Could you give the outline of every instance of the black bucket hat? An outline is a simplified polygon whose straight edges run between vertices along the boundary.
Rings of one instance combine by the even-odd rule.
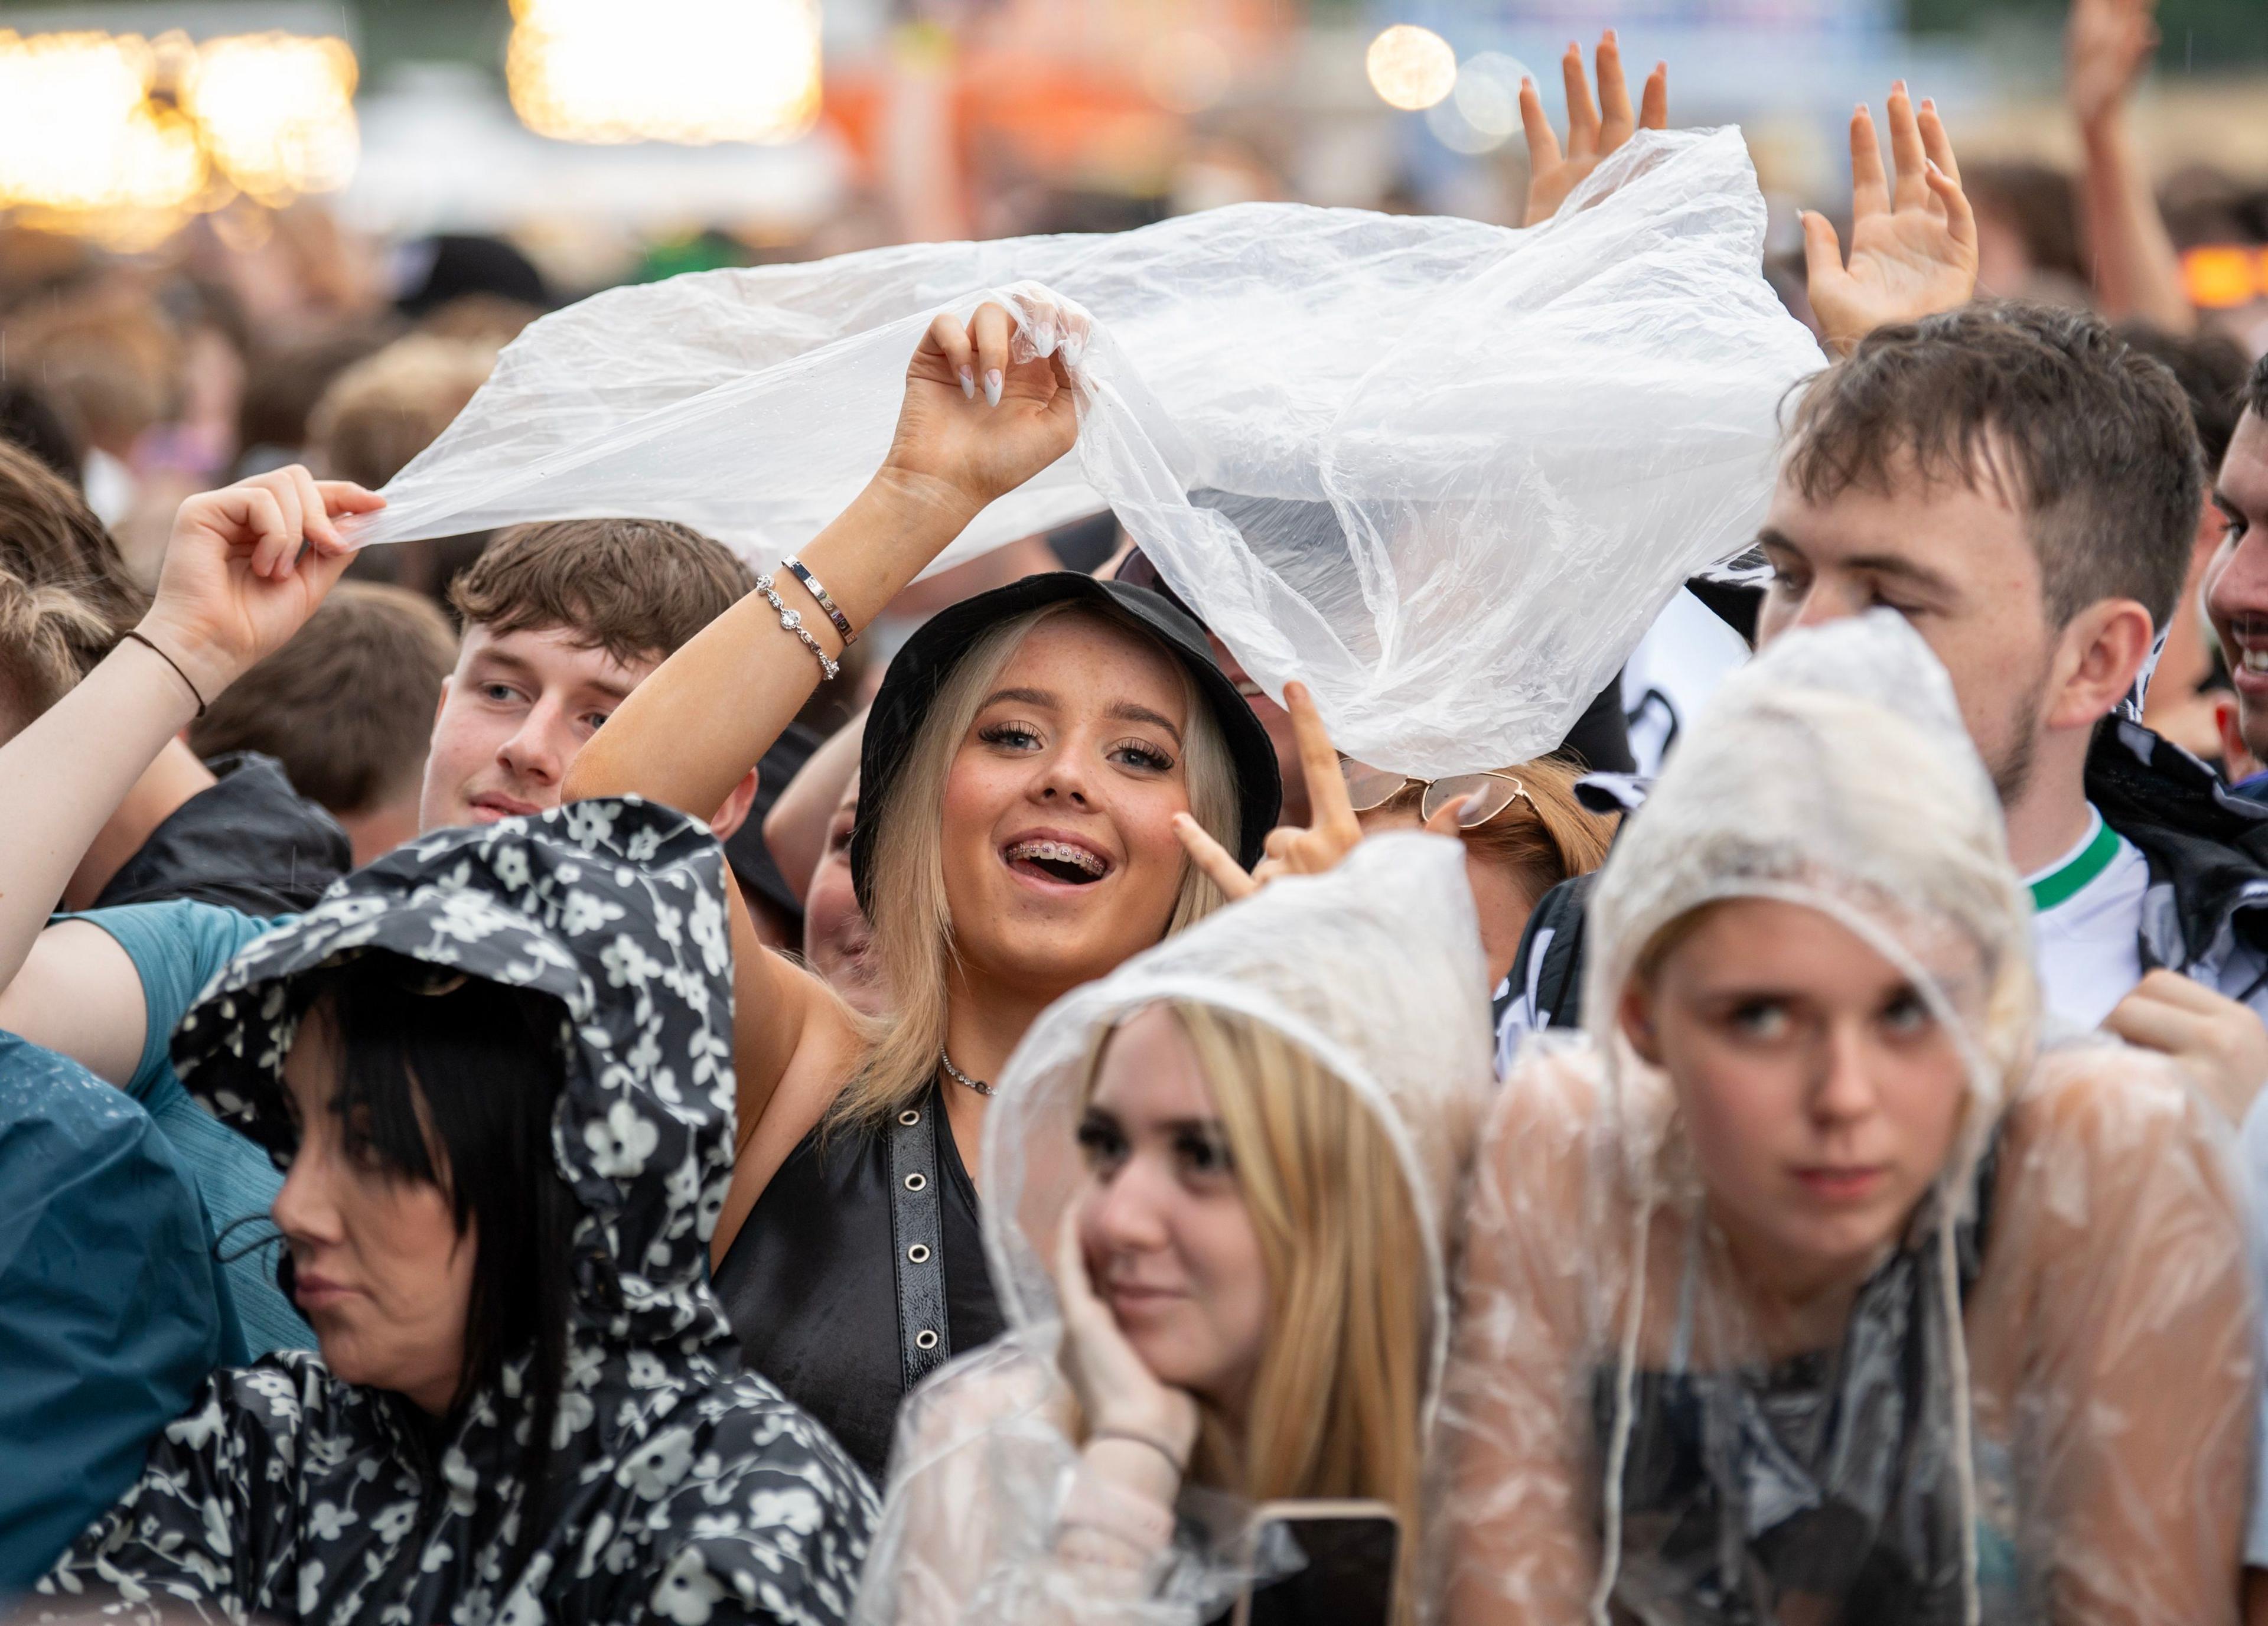
[[[859,798],[862,812],[852,832],[849,859],[859,906],[872,916],[871,879],[877,822],[863,811],[882,807],[940,687],[976,640],[1001,622],[1049,605],[1067,601],[1096,605],[1152,634],[1189,673],[1225,738],[1239,791],[1239,859],[1248,868],[1257,864],[1281,808],[1281,784],[1274,746],[1242,695],[1216,665],[1203,627],[1158,592],[1064,570],[1036,575],[950,606],[923,624],[895,657],[871,709],[862,740]]]

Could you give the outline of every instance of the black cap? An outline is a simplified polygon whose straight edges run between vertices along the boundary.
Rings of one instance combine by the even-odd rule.
[[[850,855],[854,887],[861,907],[872,916],[871,877],[876,821],[865,811],[880,808],[942,684],[975,643],[994,626],[1044,606],[1066,601],[1090,603],[1117,613],[1152,636],[1189,671],[1225,737],[1238,789],[1240,859],[1248,868],[1257,864],[1280,810],[1281,784],[1274,747],[1244,697],[1215,663],[1205,633],[1197,622],[1154,591],[1070,571],[1037,574],[951,606],[928,620],[895,655],[873,703],[863,737],[860,771],[861,814],[853,829]]]

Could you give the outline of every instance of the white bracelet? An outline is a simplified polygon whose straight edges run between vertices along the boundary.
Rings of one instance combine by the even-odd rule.
[[[827,655],[812,633],[803,626],[800,613],[785,607],[775,588],[774,578],[769,574],[759,574],[755,579],[757,587],[772,609],[777,613],[780,626],[792,633],[806,647],[821,666],[824,680],[831,680],[839,675],[839,664]]]

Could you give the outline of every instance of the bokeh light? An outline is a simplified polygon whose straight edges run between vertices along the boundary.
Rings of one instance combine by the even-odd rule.
[[[284,202],[298,194],[334,190],[350,180],[358,154],[358,132],[352,103],[358,71],[352,51],[342,40],[269,33],[216,39],[202,46],[182,87],[182,105],[195,121],[212,158],[236,186],[263,204]]]
[[[357,67],[344,40],[272,33],[218,38],[196,46],[180,32],[148,38],[85,31],[22,36],[0,29],[0,208],[21,211],[34,224],[133,247],[159,239],[195,213],[217,209],[240,194],[276,207],[302,193],[335,189],[351,179],[359,136],[351,102]]]
[[[1458,65],[1454,50],[1441,36],[1424,27],[1404,24],[1388,27],[1373,40],[1366,55],[1366,68],[1371,85],[1388,105],[1406,111],[1424,111],[1447,98],[1456,81]]]
[[[180,210],[203,190],[209,176],[207,159],[191,121],[174,108],[151,98],[158,79],[158,55],[145,39],[89,32],[23,36],[0,29],[0,206],[70,213]]]
[[[1483,52],[1469,58],[1459,68],[1452,99],[1465,122],[1479,133],[1502,139],[1520,130],[1519,89],[1523,78],[1529,77],[1529,70],[1519,59],[1500,52]]]
[[[515,22],[507,55],[507,79],[512,107],[526,127],[545,136],[596,143],[657,140],[688,144],[791,141],[809,130],[818,117],[821,88],[820,22],[816,0],[646,0],[632,6],[617,0],[512,0]]]

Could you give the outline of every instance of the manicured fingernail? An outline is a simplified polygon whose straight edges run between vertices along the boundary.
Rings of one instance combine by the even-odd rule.
[[[959,370],[959,376],[966,400],[975,401],[976,394],[976,386],[973,368],[963,364]]]
[[[1458,820],[1461,824],[1476,817],[1485,805],[1485,792],[1474,791],[1462,799],[1458,807]]]
[[[1003,374],[998,369],[987,370],[984,378],[984,393],[988,406],[996,408],[1001,403],[1004,384]]]

